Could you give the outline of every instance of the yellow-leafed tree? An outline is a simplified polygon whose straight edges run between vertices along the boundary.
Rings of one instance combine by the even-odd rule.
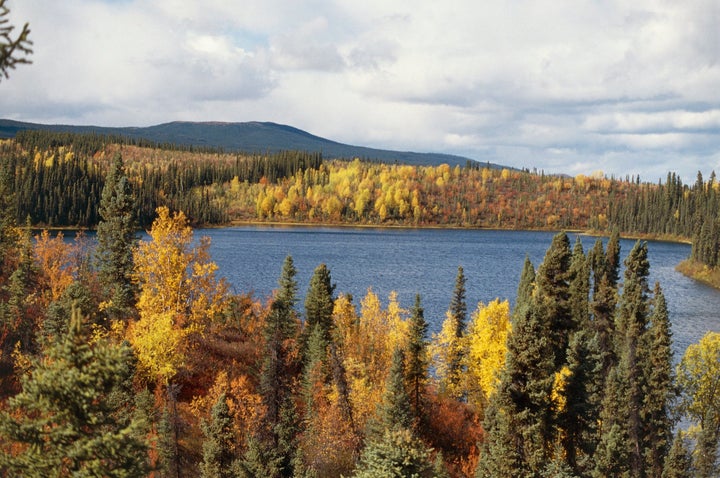
[[[203,239],[197,247],[191,249],[193,233],[183,212],[171,213],[167,207],[161,207],[157,209],[158,216],[149,231],[151,241],[140,241],[134,254],[135,278],[139,285],[140,292],[138,303],[139,320],[129,328],[129,337],[136,350],[140,367],[148,379],[161,383],[168,383],[184,363],[183,347],[189,334],[202,331],[225,306],[227,299],[227,287],[224,281],[215,277],[217,266],[211,261],[208,251],[210,241]]]
[[[499,382],[499,374],[504,366],[507,349],[507,339],[511,331],[510,313],[509,302],[496,299],[485,305],[481,303],[472,317],[467,336],[468,348],[467,360],[468,388],[468,402],[483,409]]]

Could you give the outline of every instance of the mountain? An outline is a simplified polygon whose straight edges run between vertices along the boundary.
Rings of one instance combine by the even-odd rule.
[[[221,148],[225,151],[238,151],[252,153],[276,152],[284,150],[299,150],[311,152],[319,151],[327,158],[360,158],[390,163],[394,162],[421,165],[436,165],[444,163],[465,166],[468,161],[477,162],[469,158],[453,155],[437,153],[425,153],[385,150],[344,144],[316,136],[294,127],[270,122],[183,122],[179,121],[146,127],[109,127],[37,124],[0,119],[0,138],[12,138],[20,130],[45,130],[59,132],[86,133],[92,132],[109,135],[120,135],[136,139],[144,139],[160,144],[164,143]],[[495,164],[484,163],[494,167],[503,167]]]

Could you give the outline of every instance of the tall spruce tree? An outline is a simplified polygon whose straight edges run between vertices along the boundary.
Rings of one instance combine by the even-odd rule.
[[[552,400],[551,396],[555,372],[553,347],[545,317],[533,304],[516,317],[514,325],[508,340],[508,351],[498,390],[491,398],[484,425],[488,446],[484,447],[478,468],[478,476],[497,477],[535,477],[540,475],[549,457],[550,445],[554,441]]]
[[[96,253],[100,280],[107,296],[106,309],[110,318],[127,317],[136,298],[137,290],[132,280],[133,268],[133,250],[137,241],[136,237],[137,225],[135,215],[136,206],[133,191],[124,170],[124,164],[120,153],[116,153],[109,168],[100,200],[99,213],[102,219],[97,225],[97,246]]]
[[[645,428],[643,450],[645,458],[645,471],[647,476],[659,476],[662,472],[665,459],[669,452],[672,443],[673,423],[670,414],[670,405],[674,396],[674,380],[672,366],[672,345],[670,323],[666,300],[658,282],[654,289],[653,307],[649,319],[649,325],[647,333],[643,336],[643,346],[647,351],[644,363],[645,389],[643,395],[641,414]]]
[[[40,358],[35,361],[32,373],[21,378],[22,392],[9,400],[9,410],[0,413],[0,440],[8,445],[0,454],[0,469],[4,469],[10,476],[93,476],[122,477],[143,476],[148,470],[147,456],[148,446],[145,437],[147,426],[139,417],[124,419],[110,405],[117,402],[109,399],[110,395],[127,380],[132,372],[127,365],[132,353],[128,346],[111,344],[104,339],[92,339],[79,313],[75,311],[66,335],[58,342],[50,346]]]
[[[675,435],[672,445],[665,461],[662,473],[662,478],[692,478],[694,475],[692,467],[692,458],[685,435],[682,431],[678,431]]]
[[[590,274],[589,260],[585,255],[582,244],[578,235],[572,254],[569,272],[569,305],[571,317],[574,324],[573,330],[577,330],[588,327],[589,318]]]
[[[321,332],[322,337],[327,344],[330,339],[330,335],[333,322],[332,315],[334,304],[334,299],[333,294],[336,286],[332,284],[330,272],[325,264],[320,264],[314,271],[310,281],[308,292],[305,299],[305,333],[306,337],[313,332],[313,329],[317,327]]]
[[[446,379],[447,383],[445,386],[446,391],[458,398],[462,397],[460,382],[462,376],[462,372],[464,360],[464,348],[459,345],[466,332],[467,324],[466,280],[462,266],[459,265],[450,305],[446,315],[452,326],[451,334],[453,335],[450,345],[448,349]]]
[[[514,310],[516,311],[530,304],[532,299],[536,276],[535,268],[527,255],[526,255],[517,291],[517,297]]]
[[[278,464],[282,476],[291,476],[294,448],[287,440],[296,434],[296,422],[292,394],[299,375],[300,365],[298,358],[298,339],[299,323],[293,306],[296,302],[295,292],[296,284],[294,277],[296,273],[292,260],[288,255],[284,263],[279,283],[280,288],[270,307],[264,330],[265,340],[265,351],[260,376],[260,390],[265,408],[265,417],[259,443],[255,451],[263,454],[261,459]]]
[[[545,322],[550,343],[550,352],[553,356],[555,369],[558,370],[564,365],[570,333],[575,329],[569,301],[570,297],[570,277],[571,252],[569,240],[566,233],[562,232],[554,236],[551,244],[537,272],[536,281],[537,288],[535,301],[533,305],[542,316],[541,320]]]
[[[429,458],[429,450],[412,432],[413,417],[410,399],[405,388],[405,366],[404,351],[400,348],[396,348],[393,353],[390,371],[386,382],[384,396],[377,413],[377,421],[371,424],[368,433],[366,445],[362,452],[357,470],[353,476],[357,478],[384,477],[432,477],[432,465]]]
[[[200,465],[200,478],[229,478],[235,476],[232,469],[235,458],[233,451],[235,440],[233,430],[233,419],[227,404],[226,395],[222,392],[212,407],[210,420],[202,423],[201,427],[205,438],[202,446],[203,454],[203,459]]]
[[[414,306],[411,310],[410,325],[408,347],[407,370],[407,379],[409,384],[410,396],[415,416],[419,419],[423,416],[422,401],[424,390],[428,375],[428,345],[427,338],[428,324],[424,317],[424,311],[421,304],[421,298],[419,294],[416,294]]]

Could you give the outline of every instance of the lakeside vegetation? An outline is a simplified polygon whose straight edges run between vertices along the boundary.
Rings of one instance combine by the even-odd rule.
[[[460,268],[440,333],[429,337],[420,296],[410,310],[403,310],[392,293],[385,308],[371,291],[358,301],[334,289],[330,270],[322,263],[315,269],[303,304],[298,304],[296,272],[291,256],[279,269],[278,289],[266,304],[247,294],[236,294],[220,279],[205,240],[195,241],[191,223],[222,223],[232,217],[376,224],[483,226],[509,220],[518,227],[592,227],[605,230],[620,222],[633,233],[684,235],[691,223],[700,237],[712,238],[714,229],[692,222],[712,207],[715,179],[688,189],[673,177],[672,186],[641,184],[637,179],[571,178],[483,168],[416,167],[332,161],[301,153],[254,157],[109,144],[97,137],[29,137],[2,143],[4,192],[0,206],[0,470],[4,475],[195,476],[209,477],[442,476],[512,477],[715,476],[720,425],[713,379],[718,373],[719,335],[710,333],[673,367],[668,313],[661,286],[648,284],[647,248],[640,240],[626,256],[623,279],[617,228],[605,248],[600,240],[588,252],[559,232],[538,267],[526,260],[515,303],[466,304],[464,270]],[[81,238],[72,244],[44,232],[35,236],[18,226],[31,210],[30,223],[61,225],[61,209],[88,227],[97,216],[97,248]],[[155,206],[146,242],[134,238],[144,207]],[[228,216],[201,213],[192,219],[178,208],[185,204]],[[693,245],[693,254],[705,261],[708,250],[702,241]],[[670,212],[675,222],[646,227]],[[34,186],[36,212],[23,188]],[[694,426],[674,433],[679,418]],[[80,191],[98,191],[89,200]]]

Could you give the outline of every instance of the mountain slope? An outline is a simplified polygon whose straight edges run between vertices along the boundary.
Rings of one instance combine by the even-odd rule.
[[[101,134],[123,135],[132,138],[144,139],[159,143],[215,147],[228,151],[240,151],[254,153],[275,152],[285,150],[299,150],[311,152],[322,152],[325,158],[362,158],[390,163],[395,162],[422,165],[435,165],[445,163],[452,165],[466,165],[468,161],[475,161],[465,157],[438,153],[422,153],[385,150],[344,144],[319,137],[293,127],[269,122],[249,122],[235,123],[213,122],[173,122],[147,127],[109,127],[37,124],[0,119],[0,138],[14,137],[17,132],[23,130],[43,130],[82,133],[95,132]]]

